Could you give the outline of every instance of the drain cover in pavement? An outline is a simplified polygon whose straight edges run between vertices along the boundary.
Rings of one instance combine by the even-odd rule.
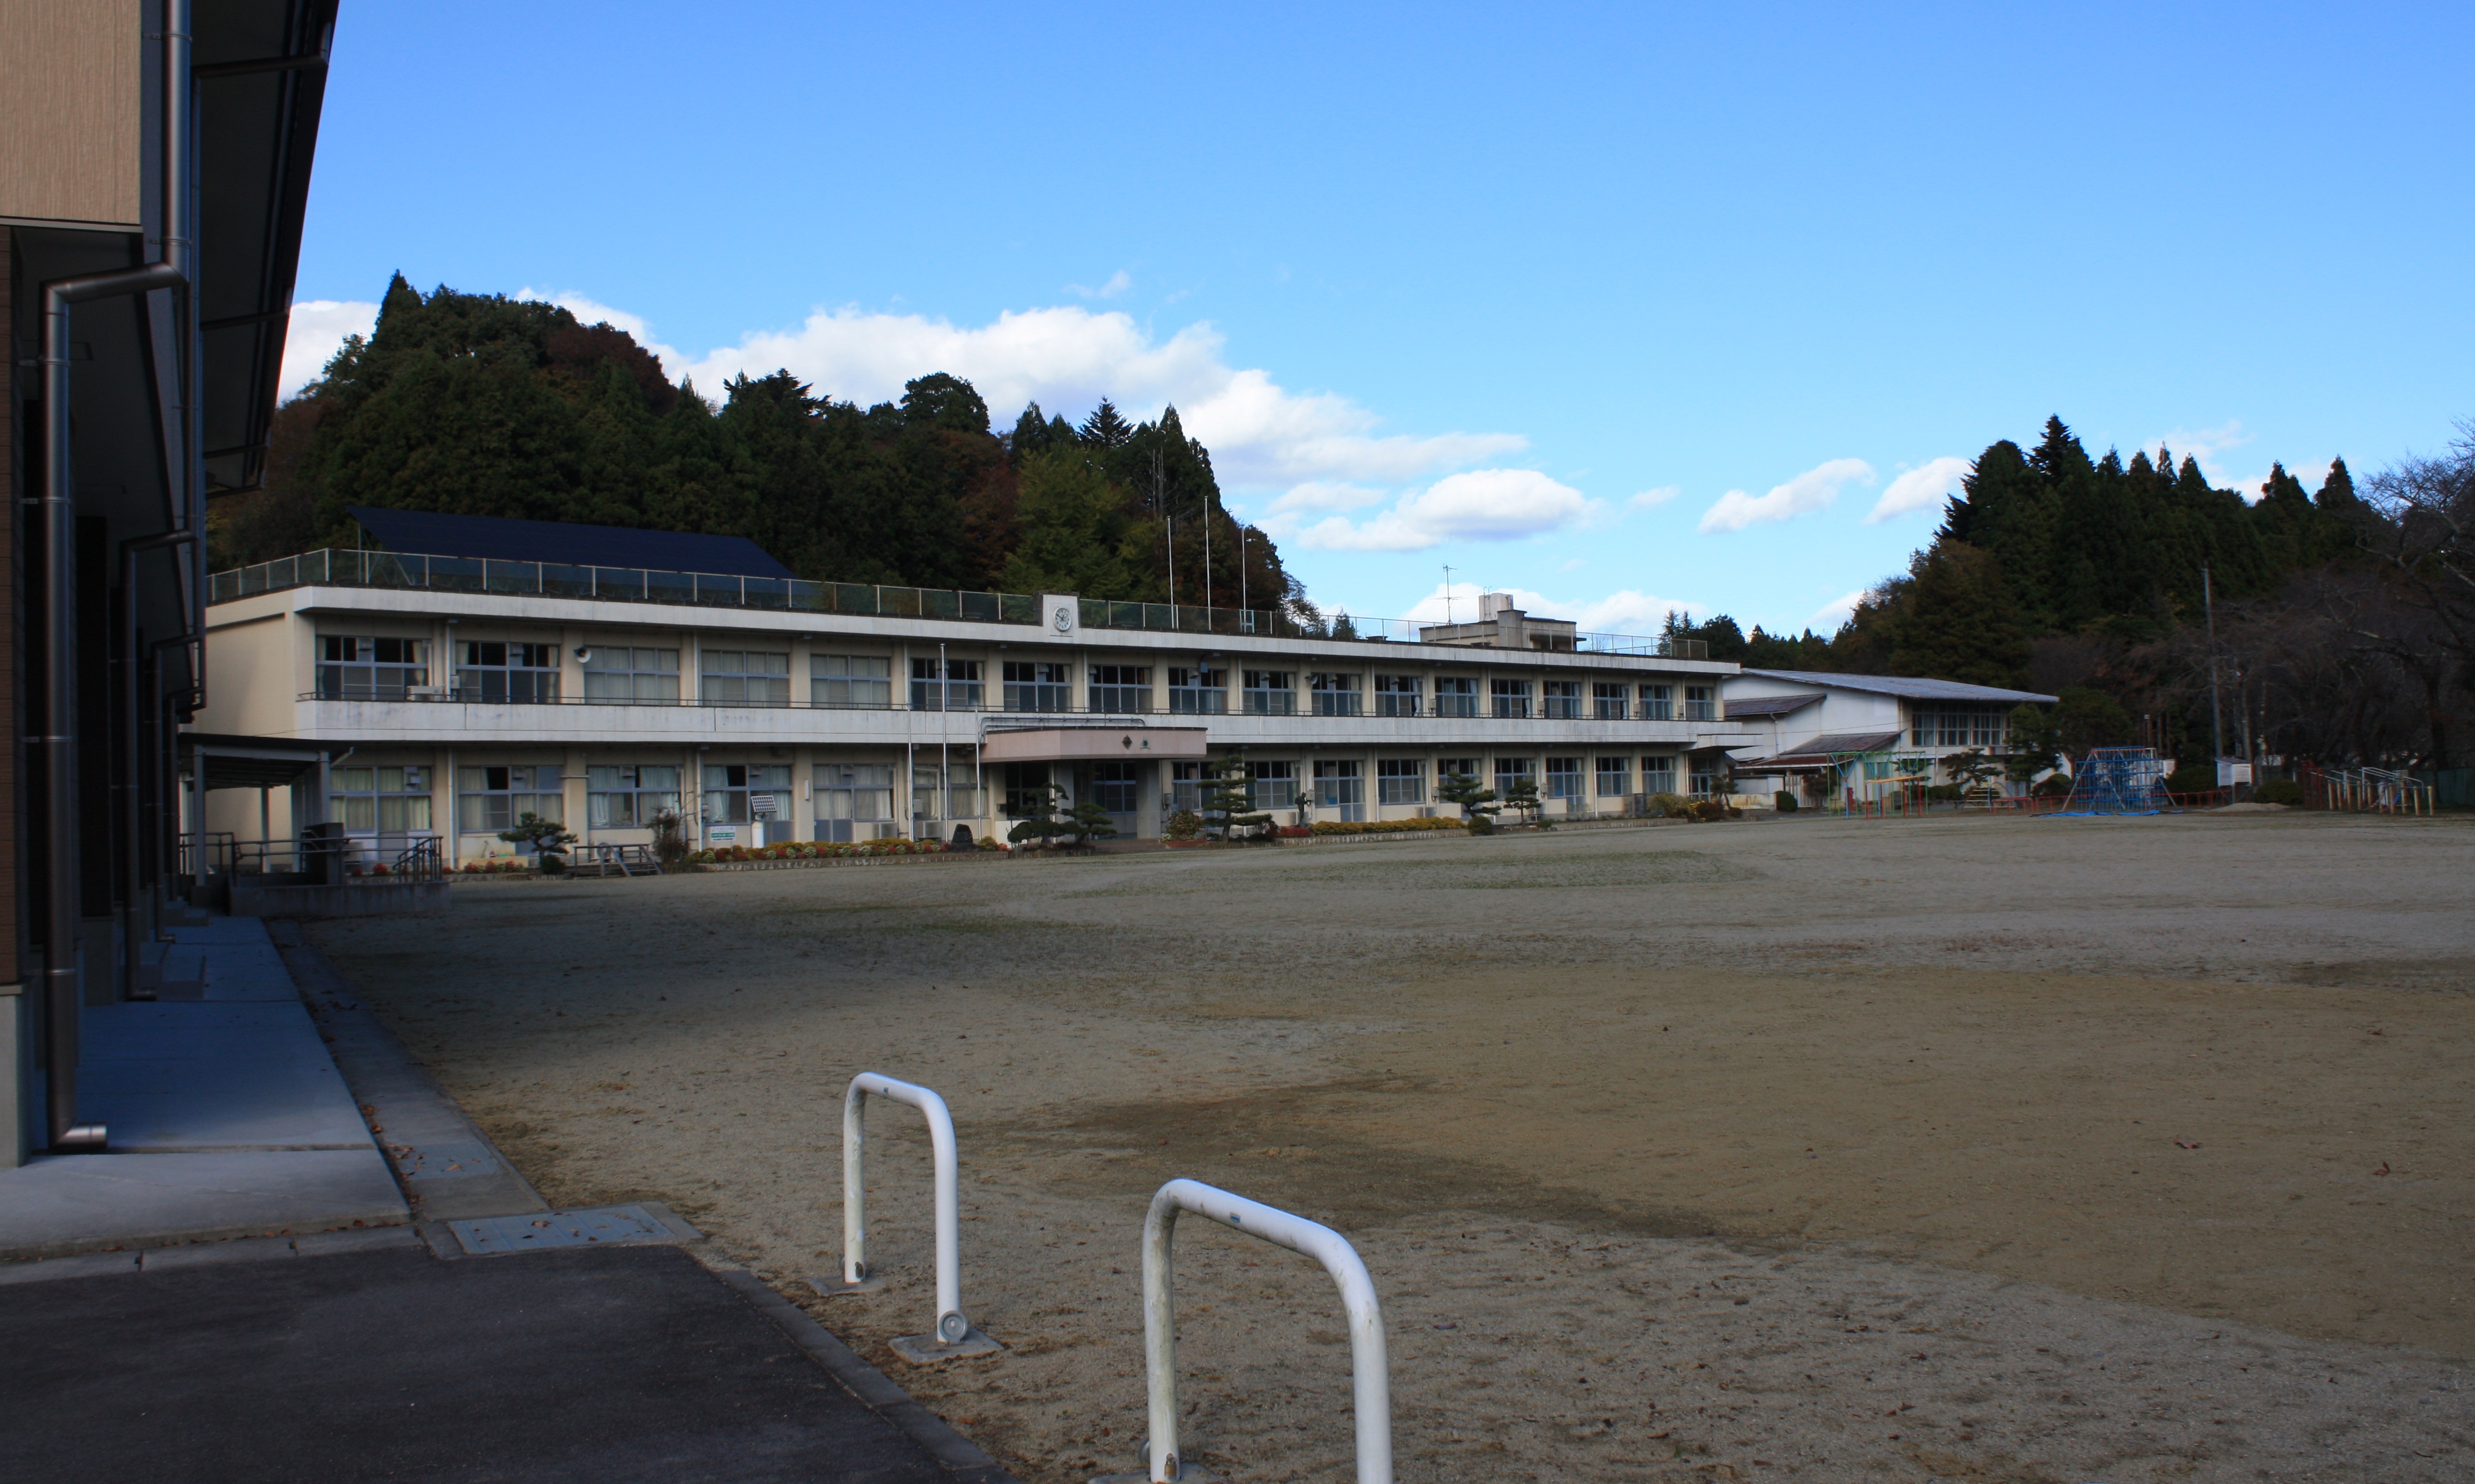
[[[488,1255],[561,1247],[677,1242],[677,1233],[641,1206],[624,1205],[606,1208],[451,1221],[447,1224],[467,1254]]]

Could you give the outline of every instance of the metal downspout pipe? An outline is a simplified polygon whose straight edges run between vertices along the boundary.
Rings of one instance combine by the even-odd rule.
[[[71,461],[71,304],[161,289],[188,290],[190,282],[190,148],[191,71],[188,0],[167,0],[163,55],[162,243],[159,260],[139,269],[54,280],[42,285],[43,490],[39,499],[44,543],[46,622],[39,675],[43,720],[41,783],[47,797],[43,973],[48,1146],[56,1153],[94,1153],[107,1147],[108,1130],[76,1122],[81,1004],[78,942],[83,892],[75,723],[77,624],[75,499]],[[195,322],[194,296],[184,293],[183,319]],[[195,489],[181,491],[184,511],[194,501]],[[183,450],[184,468],[195,469],[193,448]],[[193,384],[185,394],[194,408],[198,392]]]
[[[126,726],[122,751],[121,814],[124,858],[117,912],[122,950],[118,984],[122,999],[133,997],[137,964],[137,904],[144,891],[143,853],[147,836],[141,809],[143,797],[142,778],[147,766],[140,741],[150,720],[141,710],[143,693],[141,654],[145,654],[138,632],[137,568],[139,555],[145,551],[179,547],[196,539],[185,521],[169,532],[121,543],[121,579],[126,654],[122,658],[122,687]]]

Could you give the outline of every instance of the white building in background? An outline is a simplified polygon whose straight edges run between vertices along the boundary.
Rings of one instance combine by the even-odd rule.
[[[1752,746],[1736,750],[1734,766],[1738,792],[1797,791],[1811,801],[1871,800],[1898,787],[1892,780],[1920,772],[1915,760],[1925,760],[1924,773],[1938,782],[1948,781],[1940,760],[1972,748],[1998,751],[2008,745],[2011,712],[2022,703],[2054,704],[2053,695],[1921,678],[1745,669],[1725,683],[1725,715],[1755,737]]]
[[[746,542],[609,528],[356,511],[390,551],[317,551],[214,576],[207,617],[212,685],[198,733],[307,745],[323,756],[324,786],[306,780],[280,798],[238,788],[208,794],[203,825],[252,839],[331,818],[377,856],[415,837],[437,836],[453,861],[511,852],[497,836],[527,812],[559,821],[586,842],[648,843],[655,815],[675,813],[703,845],[1004,834],[1056,787],[1108,810],[1125,836],[1158,836],[1169,813],[1198,804],[1206,761],[1236,752],[1252,775],[1256,806],[1292,822],[1397,819],[1436,813],[1438,779],[1465,771],[1502,791],[1528,779],[1556,817],[1629,813],[1641,794],[1711,791],[1760,730],[1724,717],[1721,695],[1736,666],[1664,653],[1657,641],[1585,633],[1490,599],[1478,621],[1442,626],[1356,620],[1347,638],[1298,632],[1276,613],[797,581]]]

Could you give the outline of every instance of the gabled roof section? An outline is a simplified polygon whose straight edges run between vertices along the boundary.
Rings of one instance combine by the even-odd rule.
[[[1913,699],[1986,703],[2055,703],[2058,698],[2052,695],[1924,678],[1746,669],[1741,674],[1797,683],[1831,687]]]
[[[1875,733],[1832,734],[1811,739],[1773,757],[1740,761],[1739,766],[1751,771],[1759,772],[1763,767],[1826,765],[1837,758],[1879,752],[1897,747],[1904,734],[1896,731]]]
[[[1786,716],[1822,701],[1824,697],[1818,694],[1773,695],[1724,699],[1723,706],[1725,717],[1728,719],[1767,718]]]
[[[572,523],[348,506],[346,512],[386,549],[403,553],[787,579],[796,574],[747,538]]]

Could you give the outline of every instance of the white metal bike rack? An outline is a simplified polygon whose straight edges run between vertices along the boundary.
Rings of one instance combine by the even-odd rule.
[[[970,1325],[962,1309],[959,1293],[959,1179],[956,1138],[950,1113],[943,1098],[931,1088],[865,1071],[851,1080],[844,1101],[844,1266],[842,1282],[816,1285],[823,1294],[856,1294],[882,1288],[884,1281],[870,1271],[866,1253],[864,1099],[871,1093],[917,1107],[924,1114],[931,1137],[934,1171],[934,1224],[937,1317],[929,1334],[894,1337],[888,1346],[905,1360],[921,1364],[988,1353],[1003,1347]]]
[[[1338,1285],[1351,1341],[1358,1484],[1393,1484],[1386,1340],[1379,1302],[1368,1271],[1349,1242],[1330,1228],[1191,1180],[1180,1179],[1165,1183],[1154,1196],[1145,1221],[1142,1267],[1149,1416],[1146,1472],[1102,1476],[1092,1484],[1169,1484],[1212,1480],[1212,1475],[1183,1464],[1179,1449],[1171,1242],[1180,1212],[1190,1211],[1320,1260]]]

